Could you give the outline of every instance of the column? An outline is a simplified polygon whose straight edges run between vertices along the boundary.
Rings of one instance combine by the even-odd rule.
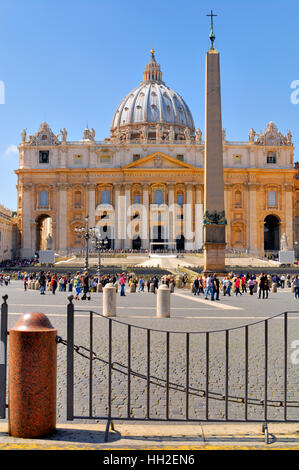
[[[149,205],[149,187],[150,187],[148,183],[143,183],[142,186],[142,203],[144,208],[142,222],[142,248],[148,250],[149,248],[150,234],[149,219],[150,213],[149,215],[150,210]]]
[[[249,252],[257,256],[259,252],[258,243],[258,236],[257,205],[257,191],[260,185],[255,182],[248,182],[249,198],[249,212],[248,216],[249,232]]]
[[[285,201],[285,231],[287,239],[288,249],[290,250],[294,250],[294,229],[293,222],[294,218],[293,203],[293,189],[294,191],[293,185],[289,183],[285,183],[284,185]],[[282,234],[281,232],[280,237]]]
[[[22,258],[31,258],[34,254],[34,250],[32,246],[32,229],[31,225],[32,221],[32,191],[33,187],[32,183],[24,183],[23,186],[23,210],[22,217],[23,221],[22,234]]]
[[[193,183],[186,183],[186,192],[185,190],[186,197],[186,201],[184,205],[184,228],[185,246],[185,250],[194,250],[194,244],[193,219]]]
[[[89,182],[91,183],[87,183],[88,191],[88,209],[89,221],[89,225],[90,227],[94,227],[95,225],[95,193],[96,185],[97,184]]]
[[[231,231],[232,211],[232,187],[233,187],[232,183],[228,182],[226,182],[224,186],[225,194],[224,193],[225,199],[225,212],[227,221],[226,230],[226,246],[228,249],[231,248]]]
[[[58,195],[57,193],[58,201],[58,250],[61,252],[67,252],[67,193],[68,183],[57,183]]]
[[[121,249],[121,238],[122,240],[121,223],[121,197],[120,195],[121,185],[117,183],[113,183],[114,189],[114,236],[115,238],[114,243],[115,249]]]
[[[195,188],[195,244],[194,249],[198,250],[202,248],[203,240],[203,226],[202,222],[203,216],[202,192],[203,185],[201,184],[197,184]]]
[[[175,230],[176,214],[176,210],[174,194],[175,185],[172,183],[167,183],[168,195],[168,216],[169,234],[168,241],[172,243],[169,245],[169,249],[174,249],[177,247],[173,244],[175,241]]]
[[[128,233],[128,226],[130,223],[131,216],[127,215],[129,214],[129,208],[131,204],[131,185],[129,184],[125,184],[125,199],[124,218],[124,222],[125,220],[124,227],[124,235],[123,233],[124,241],[124,249],[130,249],[132,246],[132,242],[131,233]]]

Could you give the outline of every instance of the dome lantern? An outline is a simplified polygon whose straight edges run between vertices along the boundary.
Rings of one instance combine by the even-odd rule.
[[[155,51],[151,49],[151,56],[149,62],[145,65],[145,69],[143,75],[143,80],[140,85],[125,96],[116,110],[113,119],[111,127],[111,139],[119,142],[153,142],[181,140],[194,140],[194,123],[192,115],[187,105],[181,96],[162,81],[162,72],[159,65],[156,61],[155,55]]]
[[[146,82],[148,81],[153,82],[163,83],[162,80],[162,72],[160,69],[160,64],[157,63],[154,54],[155,52],[152,48],[151,53],[151,57],[149,63],[145,65],[145,69],[143,75],[143,81]]]

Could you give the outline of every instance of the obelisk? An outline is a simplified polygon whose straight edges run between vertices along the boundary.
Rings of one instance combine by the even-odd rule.
[[[205,146],[204,169],[204,217],[203,221],[204,233],[204,241],[203,245],[204,251],[204,272],[212,272],[225,273],[225,227],[226,223],[224,207],[224,184],[223,161],[223,145],[222,128],[221,105],[220,76],[220,66],[219,53],[214,47],[214,43],[215,37],[213,29],[213,16],[217,16],[211,11],[211,22],[211,32],[210,34],[211,46],[206,55],[206,77],[205,100]]]

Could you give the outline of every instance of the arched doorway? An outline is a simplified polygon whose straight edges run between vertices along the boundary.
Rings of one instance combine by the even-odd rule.
[[[36,251],[44,250],[49,249],[53,250],[54,248],[52,229],[52,218],[46,214],[42,214],[36,218]]]
[[[176,247],[177,251],[184,251],[185,247],[185,240],[184,235],[181,235],[176,238]]]
[[[279,251],[280,249],[280,221],[278,217],[274,215],[269,215],[265,218],[264,223],[264,250],[267,251]]]
[[[99,226],[97,227],[99,231],[99,239],[106,243],[103,244],[103,249],[107,250],[112,249],[114,248],[114,244],[113,229],[110,225],[104,224],[106,225]]]
[[[141,248],[141,239],[139,235],[133,237],[133,241],[132,248],[135,250],[140,250]]]
[[[154,225],[152,228],[152,236],[151,240],[152,244],[151,249],[153,251],[159,250],[163,250],[168,246],[166,245],[165,247],[165,242],[167,242],[167,240],[165,236],[165,227],[161,225]]]

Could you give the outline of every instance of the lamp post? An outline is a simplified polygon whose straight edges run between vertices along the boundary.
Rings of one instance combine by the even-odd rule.
[[[99,231],[98,229],[94,227],[93,230],[93,240],[95,247],[98,252],[98,266],[97,271],[98,279],[100,278],[101,262],[101,251],[102,249],[106,250],[108,244],[108,240],[107,237],[104,239],[99,238],[98,233],[99,235]]]
[[[88,258],[89,252],[88,254],[89,246],[89,238],[92,236],[93,232],[93,228],[89,228],[89,219],[88,214],[85,218],[85,226],[75,228],[75,232],[79,234],[81,238],[84,238],[85,240],[85,271],[88,271]]]

